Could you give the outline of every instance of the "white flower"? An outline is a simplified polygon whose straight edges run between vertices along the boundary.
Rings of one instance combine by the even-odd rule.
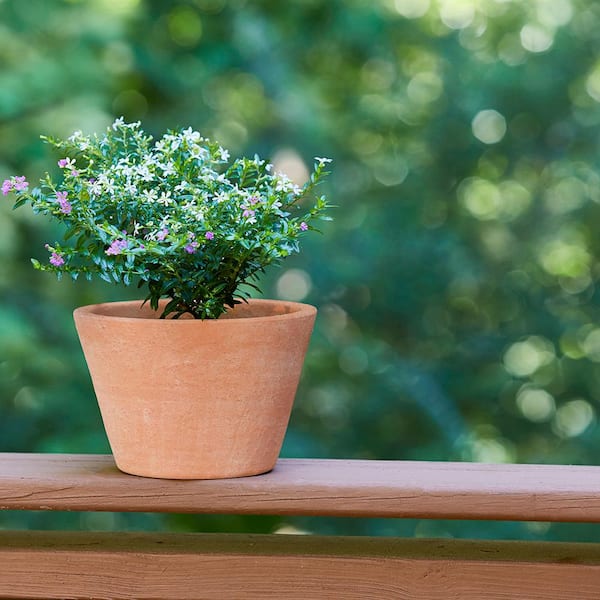
[[[74,160],[68,157],[61,159],[58,162],[58,166],[62,168],[67,170],[71,170],[75,169],[76,165]]]
[[[131,182],[128,181],[125,185],[123,189],[128,195],[133,196],[137,195],[137,186]]]
[[[182,131],[182,134],[185,140],[190,144],[195,144],[201,141],[202,138],[199,132],[193,130],[190,126],[189,128]]]
[[[102,194],[102,185],[99,181],[95,181],[91,183],[90,183],[88,187],[88,192],[91,194],[89,195],[98,196]]]
[[[198,177],[198,181],[210,187],[215,180],[217,180],[218,176],[217,172],[203,165],[200,173]]]
[[[97,181],[103,186],[109,184],[111,185],[114,184],[114,180],[108,177],[108,175],[104,172],[103,172],[98,175]]]
[[[115,190],[115,183],[113,178],[109,178],[106,173],[101,173],[98,177],[97,183],[101,186],[101,193],[107,193],[114,196]]]
[[[158,203],[164,206],[169,206],[167,205],[173,204],[173,200],[171,197],[171,192],[170,190],[165,192],[163,191],[160,196],[159,198],[158,196],[157,203]]]
[[[164,138],[155,143],[155,148],[161,153],[165,153],[169,150],[169,145],[166,139],[164,139]]]
[[[330,163],[332,162],[332,159],[323,157],[314,157],[314,158],[320,165]]]
[[[139,175],[144,182],[148,182],[153,180],[154,178],[154,174],[150,172],[149,168],[147,164],[143,164],[145,165],[138,166],[136,170],[138,175]]]
[[[182,209],[189,212],[194,212],[197,210],[197,206],[193,200],[188,200],[186,203],[181,206]]]
[[[68,139],[70,142],[75,143],[79,141],[83,138],[83,135],[81,130],[77,130],[73,132],[73,133]]]
[[[213,200],[218,203],[225,202],[223,201],[227,201],[231,198],[230,197],[228,193],[224,191],[220,191],[222,192],[219,192],[213,196]]]
[[[294,186],[291,180],[284,174],[278,173],[277,178],[275,185],[275,190],[278,192],[282,191],[285,192],[289,192],[293,190]]]
[[[225,162],[229,159],[230,155],[229,151],[221,147],[219,147],[219,159],[224,162]]]
[[[111,127],[115,131],[119,128],[117,127],[123,126],[125,125],[123,117],[118,117],[113,123]]]
[[[200,159],[205,160],[208,154],[208,151],[200,145],[195,144],[190,146],[189,152],[191,157],[200,160]]]
[[[118,164],[115,170],[119,173],[127,178],[128,178],[135,174],[135,171],[134,167],[132,167],[126,164]]]
[[[174,166],[174,163],[170,162],[166,162],[168,163],[158,165],[161,169],[163,172],[163,177],[167,177],[171,175],[175,175],[176,173]]]
[[[169,136],[170,148],[171,151],[175,151],[179,149],[182,141],[180,137],[176,136]]]
[[[90,147],[90,140],[88,137],[84,136],[81,130],[76,130],[68,139],[71,143],[76,144],[80,150],[84,151]]]
[[[154,189],[150,189],[152,190],[144,190],[142,193],[142,197],[144,201],[149,202],[154,202],[156,201],[158,197],[158,192]]]

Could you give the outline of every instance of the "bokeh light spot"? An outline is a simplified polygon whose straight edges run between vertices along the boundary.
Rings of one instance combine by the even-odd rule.
[[[555,359],[555,355],[553,345],[547,340],[539,336],[531,336],[525,340],[512,344],[508,349],[504,355],[503,360],[505,368],[509,373],[517,377],[525,377],[533,374],[541,367],[547,365]]]
[[[140,0],[95,0],[96,5],[98,6],[100,10],[117,15],[128,15],[134,12],[140,4]]]
[[[547,242],[540,247],[538,253],[540,263],[544,270],[550,274],[557,276],[574,277],[588,276],[591,256],[583,244],[584,241],[556,239]]]
[[[501,195],[497,186],[491,182],[487,180],[479,178],[468,178],[461,183],[458,190],[458,195],[464,206],[472,215],[481,220],[489,220],[497,217],[501,209]]]
[[[475,8],[473,0],[440,0],[439,14],[442,21],[446,26],[452,29],[462,29],[470,25],[473,21],[475,14]]]
[[[593,407],[584,399],[578,398],[567,402],[557,409],[553,424],[553,429],[558,436],[566,438],[571,438],[580,435],[589,427],[593,420],[595,415]]]
[[[428,11],[430,4],[430,0],[394,0],[394,6],[397,12],[403,17],[412,19],[424,16]]]
[[[524,417],[533,422],[542,422],[550,420],[555,412],[555,401],[552,395],[542,389],[534,388],[527,386],[523,386],[518,392],[516,400],[517,406]]]
[[[472,457],[475,462],[490,463],[506,463],[513,462],[514,458],[513,454],[505,443],[499,439],[486,438],[484,439],[476,439],[471,444]]]
[[[230,120],[228,121],[221,121],[214,132],[213,138],[225,147],[226,147],[234,151],[243,146],[246,142],[248,138],[248,129],[241,123],[234,120]]]
[[[532,199],[529,190],[515,180],[506,180],[497,185],[489,180],[477,177],[464,179],[459,186],[457,193],[459,199],[465,208],[474,216],[480,220],[486,220],[499,219],[507,221],[515,219],[527,210],[531,204]]]
[[[373,173],[377,181],[387,187],[398,185],[402,183],[406,178],[409,171],[406,162],[400,158],[386,157],[386,158],[375,163],[373,167]]]
[[[312,288],[312,281],[309,275],[306,271],[299,269],[289,269],[282,274],[278,279],[276,285],[276,292],[279,298],[292,301],[301,301],[308,295]]]
[[[486,144],[494,144],[503,139],[507,129],[506,120],[502,114],[495,110],[491,109],[480,111],[474,118],[471,125],[473,134],[477,139]]]
[[[596,102],[600,102],[600,64],[597,64],[591,72],[587,77],[585,83],[585,87],[586,91],[590,97],[594,99]]]
[[[575,177],[565,177],[547,189],[544,195],[545,204],[549,212],[556,214],[565,214],[580,207],[585,203],[587,191],[584,183]]]
[[[548,50],[552,45],[554,40],[553,36],[550,32],[538,25],[527,24],[520,30],[520,38],[523,48],[533,53],[539,53]]]
[[[588,359],[594,362],[600,362],[600,328],[596,328],[598,329],[594,329],[588,333],[583,342],[582,347],[583,351]]]
[[[443,84],[441,79],[436,73],[430,72],[420,72],[413,77],[409,82],[407,86],[407,94],[410,100],[418,104],[430,103],[438,99],[442,93],[443,89]]]
[[[570,0],[536,0],[536,12],[537,19],[540,23],[549,27],[555,27],[567,25],[573,17],[573,8]]]
[[[197,11],[188,6],[179,6],[171,11],[168,17],[168,27],[170,36],[175,43],[183,47],[194,47],[199,41],[202,35],[203,28],[201,19]]]
[[[275,171],[284,174],[293,182],[297,185],[303,185],[309,179],[309,171],[304,161],[297,151],[291,148],[285,148],[276,151],[272,159]]]

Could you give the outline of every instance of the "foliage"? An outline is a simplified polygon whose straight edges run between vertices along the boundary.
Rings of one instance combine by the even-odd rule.
[[[230,153],[191,129],[168,133],[155,143],[140,128],[140,122],[128,124],[121,118],[116,120],[103,136],[87,137],[79,130],[66,140],[46,139],[65,154],[58,162],[64,173],[62,185],[56,185],[48,173],[39,187],[29,192],[25,176],[14,176],[3,182],[2,193],[16,192],[15,209],[30,201],[35,213],[48,214],[67,226],[65,239],[75,238],[72,246],[46,245],[51,255],[47,265],[33,259],[35,268],[69,273],[75,280],[81,272],[90,280],[94,273],[106,281],[129,284],[136,279],[148,285],[150,305],[157,310],[161,296],[170,298],[161,315],[178,317],[187,312],[197,318],[218,318],[226,309],[240,302],[241,286],[250,284],[266,267],[299,250],[299,238],[316,218],[325,219],[326,200],[322,195],[302,216],[291,216],[300,211],[300,203],[319,182],[329,159],[318,158],[309,181],[301,189],[284,174],[272,172],[274,166],[258,157],[238,159],[224,169]]]

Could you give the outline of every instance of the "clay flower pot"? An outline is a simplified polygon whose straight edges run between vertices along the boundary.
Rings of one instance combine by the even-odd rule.
[[[139,301],[108,303],[81,307],[74,311],[74,319],[90,372],[107,434],[118,468],[127,473],[149,477],[183,479],[211,479],[254,475],[272,470],[280,452],[316,314],[315,307],[300,303],[265,300],[251,300],[237,306],[217,320],[159,319],[159,314]]]

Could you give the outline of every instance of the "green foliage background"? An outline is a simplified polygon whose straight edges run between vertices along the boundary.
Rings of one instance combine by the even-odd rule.
[[[299,176],[315,155],[334,158],[333,171],[325,190],[336,205],[335,222],[264,282],[265,295],[306,300],[321,310],[283,456],[597,464],[600,441],[597,413],[600,399],[600,318],[597,285],[600,274],[600,173],[597,160],[600,123],[600,5],[592,0],[339,0],[192,0],[0,0],[0,179],[20,173],[34,179],[57,162],[37,136],[101,130],[117,116],[143,121],[146,130],[158,135],[168,128],[190,125],[229,148],[234,156],[259,152]],[[136,296],[134,292],[102,284],[60,282],[31,270],[29,257],[47,258],[43,245],[60,234],[26,211],[12,213],[8,201],[0,203],[0,451],[107,452],[108,447],[70,315],[75,305]],[[0,526],[207,529],[272,531],[288,525],[309,531],[431,535],[488,535],[560,538],[573,530],[583,540],[597,535],[593,528],[506,524],[474,529],[462,523],[129,515],[2,514]]]

